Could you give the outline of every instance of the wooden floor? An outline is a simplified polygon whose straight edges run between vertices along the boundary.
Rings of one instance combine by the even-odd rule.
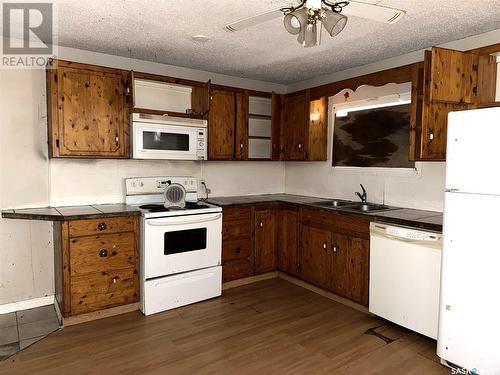
[[[70,327],[53,334],[0,364],[0,374],[78,374],[82,373],[109,374],[271,374],[449,374],[448,370],[440,365],[435,354],[435,342],[335,302],[281,279],[272,279],[224,291],[223,297],[147,317],[136,312]],[[376,335],[364,334],[368,329],[380,327],[374,331],[395,341],[388,343]]]

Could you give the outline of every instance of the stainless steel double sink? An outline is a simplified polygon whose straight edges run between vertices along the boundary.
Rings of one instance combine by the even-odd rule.
[[[395,208],[384,205],[366,202],[355,202],[346,200],[338,199],[335,199],[327,201],[319,201],[312,204],[316,206],[330,208],[334,208],[341,211],[358,212],[376,212],[390,210],[396,209]]]

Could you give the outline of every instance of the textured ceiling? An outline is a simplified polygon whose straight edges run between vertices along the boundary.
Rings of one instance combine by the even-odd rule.
[[[282,19],[276,19],[236,33],[229,33],[222,29],[225,24],[288,4],[289,0],[102,0],[54,0],[58,7],[59,31],[59,45],[187,67],[242,77],[287,84],[365,64],[480,33],[500,28],[500,0],[382,0],[370,2],[407,10],[407,15],[395,25],[390,25],[351,17],[344,31],[335,38],[326,37],[324,32],[321,47],[304,49],[296,41],[296,37],[287,33],[283,28]],[[195,42],[190,38],[198,33],[211,37],[208,43]]]

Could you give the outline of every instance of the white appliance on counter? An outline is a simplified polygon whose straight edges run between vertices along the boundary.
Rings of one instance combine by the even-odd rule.
[[[132,137],[133,159],[161,159],[184,160],[207,160],[207,120],[144,114],[135,112],[132,116]]]
[[[424,231],[400,226],[395,226],[373,221],[370,226],[370,257],[369,312],[426,336],[437,339],[438,326],[442,237],[440,233]]]
[[[500,248],[498,215],[500,211],[500,175],[499,171],[500,157],[498,152],[500,144],[500,108],[492,108],[450,113],[448,120],[448,131],[444,228],[439,329],[437,353],[444,364],[461,367],[477,374],[500,374],[500,326],[498,322],[500,314]]]
[[[126,179],[126,203],[138,207],[141,211],[140,280],[140,309],[144,314],[148,315],[222,295],[222,269],[221,265],[222,243],[222,208],[211,204],[197,201],[198,180],[193,177],[148,177]],[[186,191],[185,207],[164,207],[164,192],[167,185],[176,183],[182,185]]]

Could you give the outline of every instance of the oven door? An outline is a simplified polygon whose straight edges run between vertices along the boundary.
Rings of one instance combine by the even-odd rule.
[[[144,226],[143,250],[144,278],[148,279],[221,265],[222,242],[222,213],[212,213],[210,214],[197,214],[185,216],[146,219]]]
[[[166,125],[157,124],[153,125],[147,123],[133,122],[133,159],[165,159],[188,160],[197,160],[197,150],[198,128],[186,126]]]

